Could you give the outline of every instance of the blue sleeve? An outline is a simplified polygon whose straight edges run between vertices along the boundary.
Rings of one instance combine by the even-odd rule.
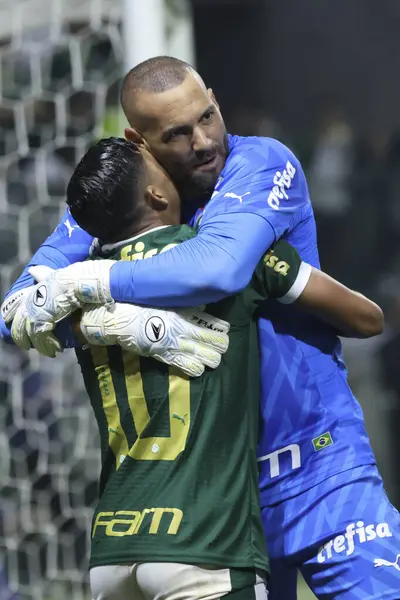
[[[274,241],[295,227],[301,220],[305,209],[310,203],[305,177],[299,161],[286,147],[274,140],[258,138],[238,138],[239,142],[233,147],[212,198],[206,207],[196,237],[156,257],[143,261],[117,263],[111,269],[111,293],[116,301],[159,306],[188,306],[215,302],[226,296],[239,292],[248,284],[259,260]]]
[[[11,341],[11,338],[9,330],[1,316],[0,317],[0,339],[7,341]]]
[[[73,263],[85,260],[89,255],[90,248],[93,241],[91,236],[79,227],[67,209],[55,231],[49,236],[34,255],[26,267],[21,275],[8,291],[6,297],[20,289],[27,287],[33,284],[34,280],[28,272],[29,267],[37,265],[44,265],[56,269],[65,267]],[[56,334],[65,347],[72,347],[77,345],[68,321],[59,324],[56,329]],[[10,334],[9,330],[2,320],[0,323],[0,336],[4,339],[10,339]]]
[[[83,261],[88,257],[93,238],[87,233],[79,227],[67,209],[55,231],[45,240],[38,250],[33,256],[21,275],[8,291],[6,297],[18,290],[32,285],[35,282],[28,272],[29,267],[37,265],[44,265],[56,269],[65,267],[73,263]]]

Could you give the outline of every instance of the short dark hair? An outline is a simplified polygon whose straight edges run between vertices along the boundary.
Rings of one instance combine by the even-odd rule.
[[[158,56],[149,59],[139,64],[130,70],[126,75],[123,80],[121,92],[121,105],[128,119],[131,114],[137,92],[144,91],[154,93],[161,93],[178,86],[183,83],[188,74],[193,68],[187,63],[179,59],[168,56]]]
[[[100,141],[89,149],[78,164],[67,187],[67,201],[71,214],[78,224],[91,235],[105,242],[112,242],[117,241],[131,223],[139,222],[145,210],[145,202],[140,189],[140,184],[145,169],[142,155],[135,143],[119,138],[108,138]]]

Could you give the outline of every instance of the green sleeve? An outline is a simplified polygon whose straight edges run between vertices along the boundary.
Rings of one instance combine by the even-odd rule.
[[[252,282],[252,286],[263,299],[270,298],[275,298],[284,303],[290,303],[296,300],[304,289],[308,281],[311,271],[311,267],[302,261],[296,249],[286,241],[281,239],[266,253],[259,263],[254,274]]]

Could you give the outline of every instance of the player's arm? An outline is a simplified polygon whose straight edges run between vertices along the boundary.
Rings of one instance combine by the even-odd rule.
[[[111,296],[115,301],[160,306],[186,306],[211,303],[238,292],[248,284],[259,261],[265,252],[284,232],[292,230],[301,219],[310,202],[305,177],[299,161],[285,146],[275,141],[258,139],[248,147],[239,145],[232,150],[227,164],[212,199],[207,206],[196,237],[165,253],[145,261],[126,262],[122,261],[112,267],[109,278]]]
[[[15,316],[7,315],[6,322],[13,320],[13,326],[24,339],[20,347],[26,347],[27,341],[53,330],[55,324],[86,303],[104,304],[114,301],[152,306],[173,307],[187,307],[210,303],[242,290],[249,282],[257,264],[267,248],[286,231],[290,231],[309,213],[310,203],[306,182],[300,163],[286,147],[276,141],[257,139],[243,148],[239,144],[232,149],[227,165],[223,172],[222,183],[207,206],[196,237],[166,252],[145,261],[88,261],[71,265],[52,274],[48,281],[44,281],[46,300],[35,301],[35,296],[26,300]]]
[[[259,299],[274,298],[284,304],[295,304],[311,313],[315,317],[320,319],[334,327],[340,335],[351,337],[365,338],[374,336],[382,332],[384,323],[383,313],[377,305],[362,295],[351,290],[326,274],[301,261],[300,257],[296,249],[284,240],[279,240],[275,246],[266,253],[256,270],[253,280],[253,287],[259,294]]]
[[[361,294],[348,288],[326,274],[301,261],[296,249],[281,239],[276,245],[273,251],[268,252],[264,258],[264,287],[268,285],[267,290],[269,297],[274,297],[280,302],[286,304],[294,303],[309,312],[315,317],[327,323],[336,329],[339,335],[358,338],[368,338],[379,334],[383,331],[384,321],[382,310],[373,302]]]
[[[50,235],[40,247],[25,268],[20,276],[7,292],[2,308],[2,313],[6,314],[9,309],[10,303],[18,306],[23,299],[25,290],[36,282],[29,272],[31,266],[42,265],[47,266],[53,269],[59,269],[76,262],[84,260],[88,257],[93,238],[78,226],[67,209],[54,232]],[[62,323],[57,328],[57,336],[64,347],[71,347],[77,345],[76,340],[68,323]],[[1,315],[0,320],[0,339],[11,341],[10,328],[6,325]]]
[[[361,294],[348,288],[326,274],[313,268],[308,282],[297,302],[299,306],[309,311],[315,316],[323,320],[337,329],[340,335],[359,338],[368,338],[382,333],[384,326],[384,318],[383,313],[379,306]]]
[[[102,293],[92,295],[91,301],[107,296],[109,300],[156,306],[190,306],[210,303],[241,290],[247,285],[259,260],[267,248],[286,231],[292,229],[301,220],[303,212],[310,202],[305,178],[300,164],[294,155],[280,142],[256,139],[251,146],[243,148],[240,143],[231,150],[228,162],[224,170],[221,184],[208,205],[197,236],[169,251],[146,261],[121,262],[108,269],[103,262],[100,273],[96,274],[97,289]],[[86,233],[79,230],[85,237],[75,250],[72,241],[75,233],[72,219],[68,212],[56,231],[39,250],[30,264],[56,265],[50,261],[54,255],[64,262],[83,260],[87,256],[91,239]],[[88,263],[76,265],[77,269],[71,274],[79,286],[87,281]],[[24,275],[12,289],[16,290],[19,285],[28,285],[33,281],[25,270]],[[56,314],[52,324],[64,317]],[[6,321],[12,320],[10,314]]]
[[[33,278],[28,271],[31,266],[42,265],[55,269],[63,268],[73,263],[85,260],[89,255],[89,251],[94,238],[79,227],[67,209],[56,229],[43,243],[33,256],[21,275],[11,287],[7,293],[6,298],[10,296],[17,291],[27,287],[35,283]]]
[[[291,304],[297,301],[304,291],[309,282],[312,271],[312,266],[302,261],[298,252],[295,248],[284,239],[281,239],[269,249],[258,264],[252,279],[252,290],[258,294],[252,298],[256,308],[265,303],[265,299],[274,299],[285,304]]]

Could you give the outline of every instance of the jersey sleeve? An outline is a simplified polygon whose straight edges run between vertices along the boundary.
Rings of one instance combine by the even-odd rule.
[[[113,266],[111,273],[111,294],[116,301],[159,306],[187,306],[212,303],[242,290],[248,285],[259,261],[267,249],[286,232],[291,231],[301,219],[310,202],[304,174],[300,164],[291,151],[277,141],[264,138],[239,138],[239,142],[232,149],[211,200],[207,205],[199,225],[197,237],[163,254],[147,260],[133,263],[121,262]]]
[[[311,274],[312,267],[308,264],[302,261],[296,249],[284,240],[279,240],[264,256],[257,267],[252,282],[253,287],[259,294],[262,299],[275,298],[281,303],[288,304],[295,302],[302,292],[307,284]]]
[[[44,265],[56,269],[65,267],[70,264],[84,260],[89,256],[89,252],[93,242],[93,238],[78,226],[67,208],[56,230],[47,238],[34,255],[20,276],[7,292],[5,298],[17,291],[27,287],[35,283],[33,278],[28,272],[29,267],[37,265]],[[74,337],[70,329],[66,323],[57,327],[57,335],[65,347],[69,347],[77,345]],[[2,322],[0,322],[0,334],[2,339],[10,340],[11,336],[9,328]]]
[[[258,215],[268,221],[274,231],[276,240],[280,238],[284,233],[293,229],[302,217],[304,210],[310,203],[308,188],[305,176],[301,164],[292,151],[276,140],[268,138],[239,138],[240,142],[234,146],[211,200],[204,211],[204,219],[210,218],[214,215],[226,212],[241,214],[249,213]]]
[[[67,208],[60,222],[53,233],[46,239],[33,256],[21,275],[8,291],[6,297],[11,294],[34,283],[33,278],[29,275],[28,270],[31,266],[40,265],[44,265],[56,269],[65,267],[73,263],[83,261],[88,257],[91,246],[93,242],[93,238],[86,232],[79,227]]]

